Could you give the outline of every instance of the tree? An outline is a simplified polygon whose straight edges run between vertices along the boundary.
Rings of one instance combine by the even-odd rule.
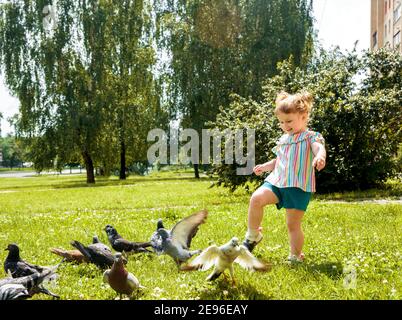
[[[0,139],[0,151],[3,157],[2,164],[5,167],[13,168],[14,167],[21,167],[23,163],[26,158],[26,151],[22,143],[9,134],[5,137]]]
[[[120,156],[120,179],[126,179],[127,156],[132,159],[146,155],[144,148],[147,132],[160,122],[157,118],[163,118],[164,113],[159,104],[159,94],[152,70],[155,60],[155,53],[153,47],[151,31],[152,25],[147,1],[129,1],[109,2],[108,10],[112,13],[108,19],[107,32],[107,41],[104,50],[108,52],[107,61],[108,70],[107,79],[107,89],[109,93],[109,118],[112,122],[112,130],[106,131],[115,133],[114,141],[117,142]]]
[[[274,75],[276,63],[293,54],[296,65],[304,65],[310,55],[312,48],[312,15],[311,1],[305,0],[273,1],[251,0],[247,1],[231,0],[216,1],[212,0],[195,0],[189,1],[175,0],[163,5],[158,3],[159,39],[171,55],[170,73],[171,79],[168,94],[173,114],[182,120],[182,125],[196,130],[200,133],[201,129],[206,127],[206,123],[215,120],[220,106],[228,106],[230,102],[230,94],[234,93],[246,97],[250,96],[258,101],[262,98],[261,82],[265,77]],[[198,166],[194,166],[196,177],[198,176]]]
[[[79,154],[86,166],[88,183],[95,183],[94,166],[99,164],[110,169],[116,157],[108,149],[116,150],[113,143],[119,144],[122,173],[124,179],[127,136],[130,132],[143,132],[144,123],[141,119],[144,110],[153,111],[155,104],[152,106],[141,104],[157,100],[150,67],[154,63],[152,47],[144,40],[144,21],[148,19],[144,9],[145,0],[115,2],[107,0],[85,0],[75,1],[59,0],[56,8],[41,0],[29,2],[16,0],[1,6],[1,34],[0,56],[8,87],[20,99],[21,105],[18,126],[19,135],[29,139],[34,147],[40,147],[40,152],[33,148],[31,154],[38,166],[45,167],[51,164],[57,156],[58,164],[68,163]],[[133,128],[134,123],[142,127]],[[42,12],[47,14],[43,20]],[[134,116],[137,121],[131,122]]]
[[[397,157],[398,147],[402,140],[402,132],[401,128],[402,116],[400,102],[402,98],[402,58],[398,52],[382,49],[374,52],[365,52],[360,58],[354,51],[344,54],[337,50],[327,52],[320,50],[305,70],[295,66],[292,59],[286,60],[278,65],[279,74],[268,79],[263,87],[265,99],[260,102],[238,96],[233,97],[231,108],[221,110],[214,125],[218,129],[250,127],[256,129],[256,163],[262,163],[274,157],[271,150],[281,133],[278,129],[276,118],[273,113],[276,94],[283,90],[293,93],[303,89],[311,92],[315,100],[309,125],[311,129],[321,132],[326,141],[327,163],[325,170],[317,173],[318,192],[364,189],[376,186],[397,173]],[[215,171],[219,177],[217,184],[226,186],[233,190],[240,186],[250,187],[250,182],[261,182],[261,178],[254,176],[236,176],[235,165],[223,165],[216,166]]]

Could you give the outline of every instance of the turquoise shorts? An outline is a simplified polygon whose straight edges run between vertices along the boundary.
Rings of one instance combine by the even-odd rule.
[[[292,209],[296,209],[306,211],[308,205],[311,198],[312,192],[306,192],[299,188],[295,187],[289,187],[279,188],[275,186],[268,182],[264,182],[262,186],[271,190],[275,194],[279,201],[276,205],[278,210],[282,208]]]

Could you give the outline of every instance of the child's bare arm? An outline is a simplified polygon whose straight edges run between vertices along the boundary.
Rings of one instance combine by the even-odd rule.
[[[312,150],[315,157],[314,157],[313,161],[312,166],[317,168],[318,171],[322,170],[325,167],[326,163],[326,151],[324,145],[318,142],[314,142],[313,144],[312,142]]]
[[[275,167],[276,159],[274,159],[262,164],[255,166],[253,170],[256,175],[260,175],[263,173],[268,171],[272,171]]]

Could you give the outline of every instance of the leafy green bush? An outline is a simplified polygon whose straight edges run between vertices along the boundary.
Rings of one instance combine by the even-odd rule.
[[[327,157],[327,167],[322,171],[317,173],[318,192],[325,192],[356,189],[365,189],[376,186],[390,177],[396,176],[398,172],[397,157],[398,146],[402,139],[401,125],[402,121],[401,105],[402,97],[402,58],[399,53],[383,49],[373,52],[365,51],[360,57],[354,52],[341,53],[338,49],[328,52],[320,50],[306,70],[295,67],[291,58],[278,64],[278,75],[268,79],[264,87],[264,100],[259,102],[233,95],[230,108],[222,109],[213,126],[221,130],[247,127],[256,129],[256,163],[263,163],[275,157],[271,150],[281,133],[276,118],[273,113],[276,94],[282,90],[292,93],[305,89],[312,93],[315,100],[309,124],[310,129],[321,132],[326,141]],[[223,164],[215,167],[214,171],[219,177],[217,184],[226,186],[234,190],[240,185],[248,187],[250,182],[261,182],[261,178],[254,176],[236,176],[236,165],[227,165]]]

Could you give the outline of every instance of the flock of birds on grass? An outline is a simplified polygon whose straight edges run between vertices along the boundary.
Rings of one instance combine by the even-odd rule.
[[[94,235],[92,244],[85,245],[75,240],[70,243],[75,250],[67,250],[56,248],[51,248],[51,252],[62,257],[61,262],[54,266],[48,267],[30,264],[20,257],[20,250],[17,244],[9,244],[6,248],[9,252],[4,263],[4,269],[8,277],[0,280],[0,300],[15,300],[31,298],[34,294],[41,293],[49,295],[55,298],[61,297],[45,288],[45,284],[57,278],[57,270],[61,263],[65,262],[78,263],[91,263],[104,270],[103,279],[121,298],[126,295],[130,298],[144,288],[136,277],[126,269],[128,255],[134,253],[150,253],[154,252],[159,255],[166,254],[172,257],[181,271],[202,270],[207,270],[214,266],[213,272],[205,279],[211,281],[217,279],[222,273],[225,277],[224,270],[229,269],[233,286],[235,282],[233,266],[234,262],[251,271],[267,271],[269,266],[255,257],[244,246],[239,244],[238,238],[234,237],[227,243],[221,246],[212,245],[204,250],[190,251],[191,241],[196,234],[200,225],[205,223],[208,213],[205,209],[180,220],[171,230],[165,228],[160,218],[157,223],[157,230],[153,233],[149,242],[134,242],[124,239],[113,226],[108,225],[104,228],[111,246],[117,253],[113,254],[110,248]],[[196,258],[189,262],[190,258],[198,254]]]

